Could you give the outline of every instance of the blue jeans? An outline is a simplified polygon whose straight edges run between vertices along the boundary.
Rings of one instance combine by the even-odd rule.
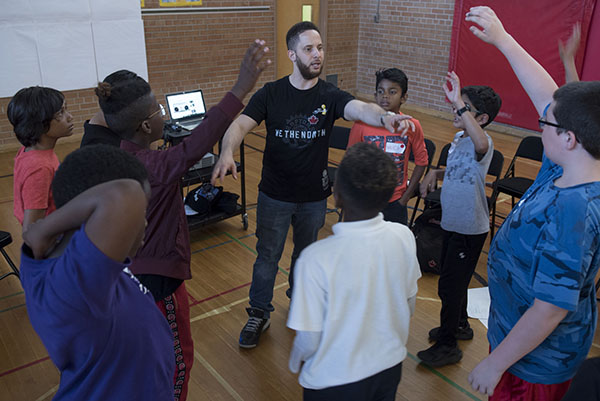
[[[282,254],[290,224],[292,225],[294,246],[289,277],[290,289],[293,285],[293,271],[295,263],[300,253],[304,248],[317,240],[318,231],[324,226],[327,200],[298,203],[278,201],[259,191],[257,210],[257,225],[256,234],[258,241],[256,247],[258,255],[253,268],[253,275],[250,290],[250,306],[264,310],[267,318],[274,309],[271,303],[273,296],[273,289],[278,268],[278,264]]]

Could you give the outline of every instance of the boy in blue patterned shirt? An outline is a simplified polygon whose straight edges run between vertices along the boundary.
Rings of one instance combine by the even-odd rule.
[[[506,57],[541,117],[539,121],[545,155],[541,169],[535,181],[504,222],[490,248],[488,264],[488,275],[491,300],[488,337],[492,352],[470,373],[469,380],[474,389],[491,396],[489,400],[560,400],[568,389],[571,379],[589,351],[595,330],[597,315],[594,281],[600,262],[600,82],[573,82],[559,88],[548,73],[506,32],[496,14],[489,7],[473,7],[467,14],[466,20],[478,24],[469,28],[478,38],[497,47]]]

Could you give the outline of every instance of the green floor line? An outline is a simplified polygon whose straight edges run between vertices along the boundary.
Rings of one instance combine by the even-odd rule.
[[[225,235],[235,242],[247,249],[255,255],[257,255],[257,253],[256,251],[234,237],[228,233],[227,232],[223,232],[224,236]],[[286,275],[289,275],[289,272],[282,268],[278,266],[279,271]]]
[[[482,401],[482,400],[447,377],[435,369],[425,364],[420,364],[422,366],[430,371],[466,395],[470,398],[474,400]],[[418,363],[420,363],[420,359],[410,353],[406,353],[409,357]]]
[[[2,300],[13,297],[19,295],[24,294],[24,292],[22,291],[15,293],[1,297],[0,296],[0,300]]]
[[[0,309],[0,314],[8,311],[22,307],[26,306],[24,305],[26,304],[22,304],[14,306],[1,310]]]

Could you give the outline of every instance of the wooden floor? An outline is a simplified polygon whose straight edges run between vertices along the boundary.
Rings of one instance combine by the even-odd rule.
[[[259,131],[246,137],[246,161],[249,228],[244,230],[239,216],[192,233],[191,238],[193,279],[186,283],[191,299],[191,317],[196,359],[191,374],[189,401],[212,400],[301,400],[301,390],[296,376],[289,372],[287,364],[294,333],[285,326],[289,303],[285,293],[292,246],[291,234],[288,238],[276,283],[271,328],[263,334],[259,347],[252,350],[241,350],[237,344],[238,336],[247,316],[245,311],[255,255],[255,235],[257,186],[260,175],[264,134]],[[485,327],[478,321],[470,319],[476,337],[471,341],[459,342],[465,356],[460,363],[438,369],[429,368],[419,364],[415,354],[428,346],[427,331],[438,325],[440,304],[437,294],[437,276],[426,274],[420,281],[415,315],[412,319],[408,344],[408,356],[404,362],[402,380],[398,389],[396,400],[476,400],[485,398],[473,392],[467,382],[468,373],[489,353]],[[59,375],[28,320],[23,291],[17,279],[12,276],[0,282],[0,401],[38,401],[51,399],[58,386]],[[7,249],[14,262],[19,261],[20,226],[12,214],[12,172],[14,152],[0,154],[0,229],[12,233],[15,242]],[[451,140],[455,131],[450,122],[415,112],[410,113],[420,119],[425,135],[436,143],[438,151]],[[490,132],[496,147],[505,155],[505,169],[515,152],[520,138]],[[325,226],[320,233],[321,238],[331,234],[331,227],[337,220],[336,213],[329,213]],[[59,144],[56,150],[60,159],[78,146],[75,142]],[[487,242],[476,272],[486,279]],[[229,177],[224,185],[226,190],[239,193],[239,184]],[[535,174],[536,166],[519,165],[519,173]],[[499,198],[501,212],[506,213],[510,207],[510,199]],[[600,356],[599,339],[596,335],[590,355]],[[331,161],[340,161],[342,151],[331,151]],[[0,273],[9,268],[0,257]],[[471,287],[481,287],[481,283],[473,279]]]

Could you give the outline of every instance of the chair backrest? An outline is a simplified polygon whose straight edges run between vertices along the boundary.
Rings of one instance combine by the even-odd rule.
[[[436,148],[436,146],[434,142],[429,139],[425,138],[424,137],[424,141],[428,157],[428,162],[427,169],[428,171],[433,161],[433,158],[435,154]],[[409,157],[409,161],[414,163],[414,154],[412,150],[412,148]]]
[[[334,126],[331,134],[329,140],[329,147],[342,150],[346,150],[349,140],[350,128],[338,126]]]
[[[522,158],[529,159],[535,161],[541,162],[543,158],[543,145],[540,137],[536,136],[529,136],[522,139],[513,158],[506,171],[504,178],[515,177],[515,166],[517,158]]]
[[[451,147],[451,143],[447,143],[449,144],[444,145],[440,153],[436,169],[437,168],[443,167],[447,165],[447,159],[450,147]]]
[[[498,179],[499,178],[501,174],[504,161],[504,157],[502,153],[498,150],[494,150],[494,153],[489,167],[487,173],[487,175],[491,175],[497,177],[496,179]]]
[[[515,154],[515,157],[520,157],[529,159],[541,162],[543,157],[543,146],[542,142],[541,137],[537,136],[529,136],[524,138],[523,138],[519,145]]]
[[[494,150],[493,156],[490,165],[488,169],[487,174],[495,177],[495,178],[491,185],[492,189],[492,193],[488,200],[488,206],[492,211],[492,206],[496,201],[499,192],[497,188],[498,186],[498,182],[500,178],[504,161],[504,157],[502,153],[498,150]]]

